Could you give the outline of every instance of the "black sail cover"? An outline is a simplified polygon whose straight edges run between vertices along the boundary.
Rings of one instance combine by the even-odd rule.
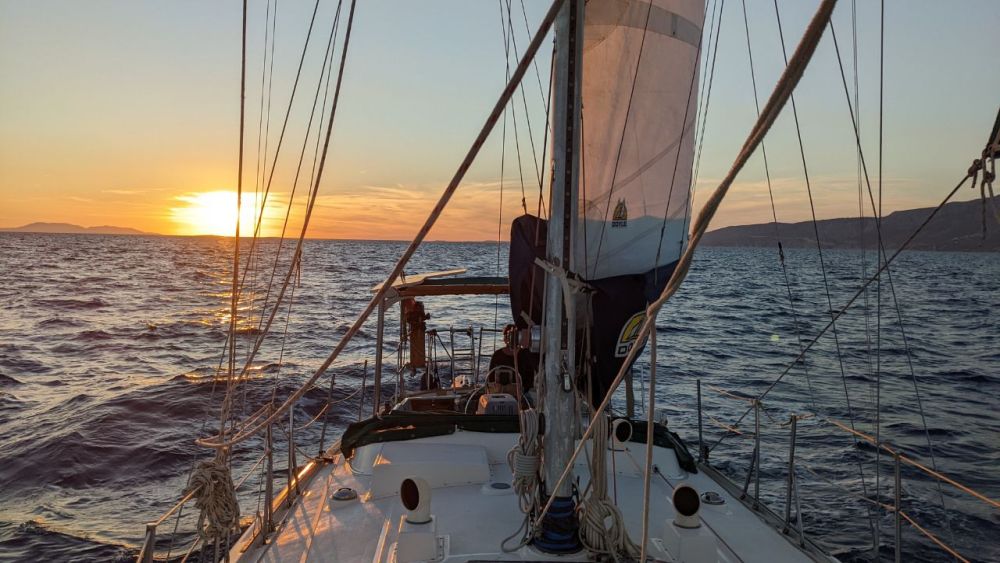
[[[638,274],[630,274],[586,281],[593,290],[590,326],[581,326],[578,335],[578,350],[584,350],[584,331],[590,331],[591,399],[597,403],[603,398],[631,348],[635,344],[639,330],[645,319],[646,305],[660,295],[676,264],[676,262]],[[530,215],[523,215],[512,222],[509,267],[510,301],[515,324],[521,328],[541,323],[545,273],[535,262],[536,258],[545,259],[545,239],[547,222]]]
[[[646,305],[660,294],[687,243],[694,144],[699,48],[704,15],[704,0],[611,0],[586,3],[581,100],[584,108],[578,212],[572,236],[574,273],[593,287],[590,336],[594,399],[602,397],[633,343],[642,324]],[[515,319],[523,326],[527,317],[540,324],[545,273],[533,263],[536,257],[545,257],[545,221],[525,214],[512,224],[510,263],[511,303]]]

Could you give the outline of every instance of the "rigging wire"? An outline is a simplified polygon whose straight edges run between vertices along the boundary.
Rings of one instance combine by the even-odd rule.
[[[496,274],[499,278],[501,271],[501,254],[503,214],[504,175],[505,171],[507,119],[508,112],[504,109],[501,138],[501,149],[500,168],[498,218],[496,255]],[[498,0],[500,11],[500,20],[502,35],[504,42],[505,66],[505,81],[510,79],[509,41],[504,20],[504,0]],[[497,348],[497,336],[499,309],[499,295],[495,295],[492,341],[493,349]]]
[[[721,35],[721,28],[724,12],[725,0],[721,0],[715,32],[714,47],[712,44],[712,39],[710,35],[711,67],[706,77],[707,83],[707,89],[702,85],[704,89],[700,93],[702,99],[699,103],[699,107],[701,116],[701,123],[700,127],[696,126],[696,130],[699,131],[699,139],[697,143],[697,154],[695,160],[693,179],[695,184],[700,172],[700,164],[706,129],[716,64],[717,57]]]
[[[854,410],[850,398],[839,335],[836,324],[832,298],[824,257],[809,174],[795,98],[793,92],[790,96],[791,109],[795,127],[805,184],[810,208],[813,231],[816,241],[816,248],[820,266],[825,294],[832,325],[832,332],[849,420],[852,429],[855,428]],[[773,1],[783,57],[787,66],[788,60],[783,31],[777,0]],[[868,487],[865,477],[863,466],[859,457],[857,463],[863,494],[868,496]],[[878,542],[876,519],[869,510],[869,523],[875,542]]]
[[[876,216],[876,220],[880,222],[882,217],[882,190],[883,154],[883,128],[884,72],[885,4],[883,0],[880,3],[879,93],[878,152],[878,208]],[[881,331],[882,309],[882,292],[881,277],[878,277],[876,289],[876,355],[875,380],[875,429],[876,443],[881,443]],[[875,493],[876,507],[880,501],[881,448],[876,448],[876,461],[875,466],[876,478]],[[876,538],[874,549],[877,556],[880,539],[880,518],[876,518]],[[879,232],[879,244],[877,248],[877,263],[881,263],[884,256],[881,234]],[[856,112],[852,112],[852,120],[856,125],[860,118],[860,109]],[[861,155],[861,147],[859,142],[857,148],[860,161]]]
[[[778,246],[779,260],[793,321],[793,326],[800,352],[804,346],[800,329],[799,317],[795,303],[792,287],[790,282],[784,253],[782,247],[769,167],[766,151],[766,145],[763,139],[760,145],[772,215],[775,236]],[[746,7],[746,0],[741,0],[745,27],[748,58],[756,113],[759,119],[760,110],[750,36],[748,17]],[[815,394],[812,385],[807,363],[803,360],[802,364],[810,399],[814,410],[816,410]]]
[[[936,470],[936,458],[933,445],[927,424],[920,393],[918,380],[912,362],[912,358],[900,305],[896,295],[891,270],[886,263],[884,268],[880,268],[878,272],[885,271],[890,291],[890,296],[894,306],[908,368],[913,384],[915,396],[933,468]],[[875,226],[877,231],[880,255],[883,261],[886,253],[881,227],[881,203],[876,207],[858,130],[854,129],[854,133],[860,156],[873,214],[876,214]],[[848,107],[851,117],[852,124],[855,123],[855,112],[850,102],[843,65],[834,27],[832,21],[829,25],[837,58]],[[981,161],[976,161],[970,169],[967,178],[972,176],[981,166]],[[939,482],[938,487],[939,498],[942,508],[945,509],[944,495]],[[953,540],[953,533],[946,509],[946,524]],[[877,334],[877,362],[879,357],[879,346]],[[897,251],[893,256],[899,255]]]
[[[635,342],[626,355],[602,402],[594,411],[595,417],[601,415],[608,406],[615,391],[627,373],[627,368],[634,360],[655,325],[655,316],[667,301],[677,292],[690,269],[694,251],[705,233],[712,219],[738,175],[772,126],[800,80],[814,53],[835,5],[837,0],[823,0],[809,24],[790,62],[786,67],[767,102],[761,116],[754,125],[728,173],[709,198],[694,224],[691,241],[680,258],[668,282],[658,298],[647,306],[645,319],[636,335]],[[594,433],[594,425],[592,421],[579,440],[578,444],[552,489],[557,490],[563,485],[586,441]],[[535,521],[540,522],[552,505],[554,495],[549,500]]]
[[[266,206],[278,159],[280,154],[299,83],[312,34],[320,1],[316,0],[311,17],[298,67],[286,111],[281,131],[260,206],[260,213],[255,215],[255,224],[251,241],[251,255],[256,246],[257,238],[261,227],[263,216],[263,210]],[[239,283],[238,292],[241,292],[246,280],[246,271],[244,271],[243,278]],[[237,205],[238,212],[241,205],[238,200]]]
[[[757,398],[759,402],[782,380],[831,327],[834,321],[845,313],[863,293],[866,287],[870,286],[882,272],[887,270],[888,266],[904,251],[915,238],[973,175],[973,168],[964,176],[946,196],[888,259],[862,285],[836,312],[835,318],[828,322],[806,346],[804,350],[789,363],[786,367]],[[737,427],[753,409],[752,407],[744,412],[732,426]],[[709,447],[710,452],[724,440],[725,435]]]
[[[296,192],[298,186],[307,148],[309,144],[309,137],[312,131],[320,92],[323,91],[323,101],[319,111],[320,121],[325,114],[328,101],[335,47],[335,41],[338,31],[343,0],[339,0],[327,44],[319,78],[314,96],[309,118],[298,160],[287,207],[273,262],[262,309],[262,313],[267,308],[283,247]],[[309,185],[312,186],[315,175],[316,163],[322,129],[321,125],[316,127],[316,136]],[[259,338],[263,339],[264,335],[260,331],[264,321],[263,313],[257,327]],[[293,268],[297,264],[291,263],[289,267]]]
[[[417,249],[442,212],[488,137],[538,49],[545,35],[550,28],[564,0],[554,0],[513,74],[492,109],[483,126],[459,167],[418,233],[393,268],[386,281],[371,299],[355,321],[333,350],[308,380],[304,383],[267,419],[226,440],[224,436],[214,436],[195,440],[202,447],[226,448],[247,439],[272,422],[299,400],[339,355],[385,295]],[[330,121],[316,180],[317,188],[322,176],[341,84],[356,0],[352,0],[351,11],[349,19]],[[307,209],[302,233],[299,238],[297,254],[300,250],[315,198],[314,190],[313,199]]]
[[[670,210],[670,203],[676,182],[678,169],[684,136],[688,129],[688,119],[691,107],[691,101],[698,76],[699,65],[701,58],[704,33],[702,29],[694,57],[695,62],[692,71],[681,129],[676,145],[675,158],[667,198],[667,204],[665,208],[657,248],[657,252],[653,266],[655,283],[659,282],[659,269],[656,267],[660,259],[660,250],[662,246]],[[696,178],[692,175],[689,180],[687,201],[685,207],[685,217],[679,244],[682,251],[684,243],[688,234],[688,226],[689,214],[692,208],[692,201]],[[708,4],[705,5],[702,21],[703,25],[708,13]],[[698,121],[698,108],[692,125],[696,126]],[[671,147],[660,153],[665,156]],[[713,27],[710,22],[709,29],[711,35]],[[711,38],[710,36],[709,49],[711,46]],[[715,72],[713,66],[710,72]],[[658,154],[655,159],[661,158]]]
[[[858,245],[860,252],[860,271],[859,284],[867,278],[867,261],[865,243],[865,217],[863,203],[863,180],[860,151],[856,151],[857,167],[858,213],[858,220],[859,236]],[[869,388],[870,404],[876,404],[874,388],[875,384],[874,366],[872,360],[872,349],[869,290],[866,288],[864,293],[863,312],[865,332],[866,360],[867,374],[873,385]],[[860,103],[858,49],[857,20],[857,6],[856,0],[852,0],[852,49],[854,75],[853,79],[855,106],[857,113],[856,126],[860,133]]]
[[[229,339],[229,365],[226,397],[223,402],[223,406],[220,421],[220,434],[224,437],[226,432],[225,425],[228,417],[229,399],[235,367],[236,341],[236,322],[237,318],[239,271],[240,225],[241,200],[243,177],[245,114],[246,66],[247,16],[247,0],[243,0],[242,33],[241,64],[240,108],[239,143],[237,191],[237,209],[234,242],[233,273],[232,278]],[[222,456],[224,450],[218,450],[217,455]]]
[[[539,164],[539,162],[534,141],[534,137],[531,125],[530,114],[527,104],[524,86],[520,84],[519,89],[524,110],[525,118],[528,130],[528,135],[536,174],[541,182],[542,169]],[[518,156],[518,168],[521,179],[521,202],[524,213],[527,214],[527,210],[525,189],[519,143],[519,136],[517,132],[517,126],[516,113],[513,111],[516,104],[512,104],[511,109],[514,122],[516,148]],[[508,32],[506,36],[510,41],[515,59],[518,58],[518,50],[511,15],[511,0],[507,0],[507,20]],[[537,77],[537,61],[533,61]]]

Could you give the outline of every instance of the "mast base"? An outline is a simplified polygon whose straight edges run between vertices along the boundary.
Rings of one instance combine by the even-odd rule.
[[[542,520],[539,534],[532,542],[532,546],[542,552],[553,554],[566,554],[579,552],[583,547],[579,538],[579,522],[576,511],[576,503],[572,496],[566,497],[557,496],[553,501],[551,507]]]

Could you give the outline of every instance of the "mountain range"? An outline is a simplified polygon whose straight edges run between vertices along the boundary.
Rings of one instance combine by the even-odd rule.
[[[77,225],[66,223],[57,223],[35,222],[20,227],[12,228],[0,228],[0,232],[43,233],[74,234],[102,234],[125,235],[147,235],[153,233],[147,233],[136,229],[130,228],[111,226],[106,226],[84,227]]]
[[[706,233],[701,243],[708,246],[747,247],[776,246],[778,239],[785,248],[815,248],[817,228],[823,248],[863,248],[876,249],[878,228],[873,217],[818,220],[815,227],[812,221],[793,223],[777,223],[777,240],[775,223],[725,227]],[[1000,196],[991,201],[978,199],[947,204],[906,248],[913,250],[950,251],[1000,251],[1000,223],[995,213],[1000,207]],[[883,217],[881,223],[882,236],[887,252],[898,248],[932,212],[934,207],[893,212]],[[984,239],[983,209],[984,204],[986,213],[985,237]]]
[[[816,246],[816,229],[824,248],[854,249],[863,247],[874,250],[879,229],[872,217],[856,218],[820,219],[814,226],[812,221],[792,223],[770,223],[725,227],[706,233],[701,243],[707,246],[726,247],[763,247],[776,246],[778,241],[786,248],[812,248]],[[912,250],[1000,252],[1000,225],[997,214],[1000,209],[1000,197],[984,201],[980,199],[946,204],[908,247]],[[930,214],[934,208],[922,208],[894,212],[882,218],[881,227],[883,240],[887,250],[897,249]],[[0,232],[80,234],[148,235],[154,234],[131,228],[111,226],[84,227],[67,223],[37,222],[15,228],[0,228]],[[984,203],[986,221],[984,238],[983,211]]]

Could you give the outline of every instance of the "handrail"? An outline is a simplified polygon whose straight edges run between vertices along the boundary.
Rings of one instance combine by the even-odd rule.
[[[706,384],[706,388],[707,387],[712,390],[725,397],[740,401],[745,402],[752,404],[756,399],[755,397],[751,396],[747,396],[739,395],[735,393],[710,384]]]
[[[931,469],[902,453],[899,447],[895,447],[883,441],[877,441],[874,437],[852,428],[836,420],[819,416],[814,413],[807,413],[793,416],[796,421],[814,417],[856,437],[892,455],[895,459],[897,475],[897,495],[896,504],[892,505],[862,496],[820,476],[809,464],[801,463],[797,464],[818,479],[832,486],[841,488],[858,499],[875,505],[889,513],[897,515],[897,526],[900,518],[907,521],[915,529],[952,557],[964,563],[970,562],[956,550],[918,523],[906,512],[902,510],[899,504],[899,487],[898,472],[900,463],[905,463],[934,478],[945,482],[981,501],[995,508],[1000,508],[1000,502],[977,491],[936,470]],[[756,438],[752,435],[740,433],[735,427],[727,425],[704,413],[699,408],[699,421],[704,414],[715,425],[729,432],[734,433],[745,439]],[[745,400],[743,397],[715,386],[707,385],[710,389],[732,399]],[[899,548],[899,538],[897,529],[897,551]],[[787,422],[781,426],[788,426]],[[748,399],[752,402],[756,399]]]
[[[826,422],[875,446],[892,455],[899,454],[901,461],[939,480],[943,481],[993,507],[1000,509],[1000,502],[974,490],[950,477],[926,466],[904,454],[898,447],[891,447],[888,443],[876,441],[874,437],[852,428],[836,420],[819,416],[814,413],[807,413],[803,415],[799,415],[799,419],[815,417],[819,420]],[[724,396],[739,400],[746,400],[753,402],[754,398],[745,398],[730,391],[711,385],[705,384],[708,388]],[[729,426],[708,415],[711,421],[721,428],[736,434],[742,434],[733,426]]]
[[[157,520],[151,524],[154,526],[158,526],[164,522],[168,518],[185,504],[193,498],[196,493],[200,490],[200,486],[199,486],[189,492],[183,497],[176,504]]]
[[[851,429],[843,424],[835,420],[827,418],[821,418],[821,419],[882,449],[888,453],[895,455],[898,454],[901,461],[919,469],[928,474],[955,487],[980,500],[996,508],[1000,508],[1000,501],[992,499],[970,488],[939,472],[929,468],[903,454],[898,450],[891,448],[884,442],[878,442],[872,437],[859,431]]]

